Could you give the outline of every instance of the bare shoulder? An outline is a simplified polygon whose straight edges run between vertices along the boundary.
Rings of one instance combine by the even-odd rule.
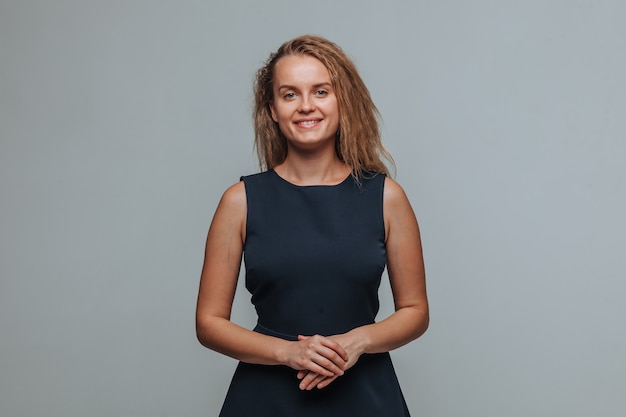
[[[211,229],[215,234],[223,235],[225,233],[235,232],[241,236],[242,242],[245,238],[245,226],[247,214],[247,203],[245,187],[242,180],[226,189],[222,196],[217,208],[212,222]]]
[[[222,197],[220,202],[220,206],[224,206],[230,209],[239,210],[243,209],[245,212],[246,206],[246,195],[245,186],[243,181],[240,181],[227,188]]]
[[[384,186],[383,201],[386,207],[391,207],[399,205],[402,206],[410,203],[403,188],[394,180],[386,176]]]
[[[417,226],[415,215],[408,198],[403,188],[395,181],[388,177],[385,180],[383,198],[383,206],[386,237],[388,238],[391,230],[405,230],[408,228],[413,228]]]

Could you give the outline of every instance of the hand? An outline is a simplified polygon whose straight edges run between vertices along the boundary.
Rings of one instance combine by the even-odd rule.
[[[290,342],[285,363],[292,368],[301,371],[312,372],[317,375],[328,377],[343,375],[344,369],[348,360],[348,356],[346,352],[338,342],[326,337],[318,335],[312,336],[298,336],[298,341],[294,342]]]
[[[297,379],[301,380],[299,386],[301,390],[310,390],[316,387],[320,389],[324,388],[336,379],[343,374],[326,375],[307,370],[300,370],[297,375]],[[363,351],[362,349],[358,347],[359,343],[352,331],[347,333],[338,335],[330,336],[330,339],[339,343],[348,354],[348,358],[343,371],[350,369],[358,360]],[[299,340],[306,340],[307,336],[298,336]]]

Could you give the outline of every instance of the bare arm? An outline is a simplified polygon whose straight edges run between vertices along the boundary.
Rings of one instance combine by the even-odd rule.
[[[374,353],[390,351],[403,345],[421,336],[427,329],[429,322],[429,315],[421,241],[418,224],[408,199],[400,186],[388,177],[385,184],[384,199],[384,213],[386,232],[387,268],[394,300],[395,313],[381,322],[360,328],[355,330],[363,345],[363,353]]]
[[[387,266],[394,300],[395,312],[387,318],[377,323],[356,328],[347,333],[331,337],[340,343],[348,353],[348,367],[353,366],[361,354],[386,352],[399,347],[417,338],[425,332],[429,323],[429,314],[421,242],[418,224],[408,199],[400,186],[394,181],[386,178],[383,201],[386,236]],[[302,371],[297,376],[302,379],[300,386],[302,389],[323,388],[337,377],[326,377]]]
[[[198,340],[206,347],[245,362],[270,365],[286,365],[298,370],[305,369],[329,376],[342,374],[348,356],[338,343],[328,338],[317,336],[306,341],[292,342],[269,336],[245,329],[231,322],[230,316],[240,268],[245,238],[245,226],[247,210],[244,184],[241,182],[229,188],[224,194],[218,206],[207,236],[204,265],[202,271],[196,311],[196,329]]]

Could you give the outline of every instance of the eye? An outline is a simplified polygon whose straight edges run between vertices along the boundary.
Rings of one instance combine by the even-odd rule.
[[[319,97],[323,97],[329,94],[328,93],[326,90],[317,90],[315,93],[315,95]]]
[[[291,92],[285,94],[282,96],[286,99],[291,99],[295,98],[295,93]]]

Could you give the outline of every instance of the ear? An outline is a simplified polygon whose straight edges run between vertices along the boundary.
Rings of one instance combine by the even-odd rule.
[[[277,123],[278,121],[277,115],[275,109],[273,102],[270,102],[269,105],[270,110],[272,119]]]

